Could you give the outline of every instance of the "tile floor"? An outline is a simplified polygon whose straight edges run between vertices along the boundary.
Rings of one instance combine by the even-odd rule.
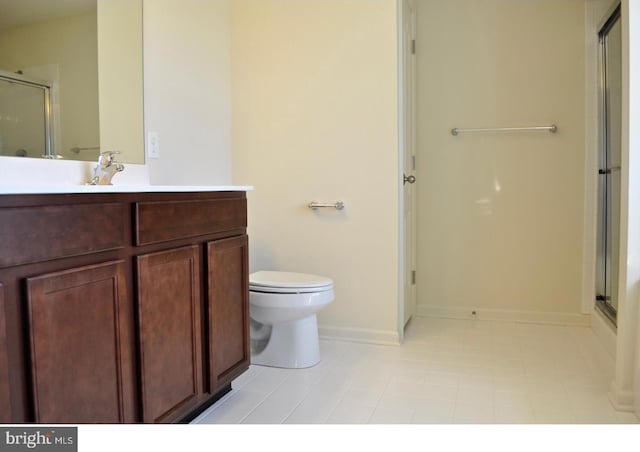
[[[601,346],[590,328],[567,327],[473,320],[413,318],[408,326],[404,345],[389,346],[321,340],[322,361],[312,368],[292,370],[253,366],[233,383],[233,390],[193,422],[201,424],[624,424],[639,423],[634,414],[615,411],[606,396],[613,369],[613,361]]]

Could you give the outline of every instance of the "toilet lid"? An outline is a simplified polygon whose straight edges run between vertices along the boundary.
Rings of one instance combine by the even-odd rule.
[[[250,289],[260,290],[269,292],[282,289],[283,292],[298,292],[302,291],[309,292],[322,291],[330,289],[334,282],[329,278],[309,274],[273,271],[259,271],[249,275],[249,281]]]

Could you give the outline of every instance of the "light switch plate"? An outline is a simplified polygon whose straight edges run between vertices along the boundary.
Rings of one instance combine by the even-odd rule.
[[[156,159],[160,157],[159,152],[159,136],[158,132],[153,132],[149,131],[147,135],[147,156],[152,159]]]

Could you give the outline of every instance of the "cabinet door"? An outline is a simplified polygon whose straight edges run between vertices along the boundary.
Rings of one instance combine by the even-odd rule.
[[[134,406],[133,396],[134,380],[132,373],[133,351],[130,320],[132,313],[127,295],[126,268],[123,261],[115,261],[104,264],[87,266],[27,279],[27,297],[31,354],[31,368],[35,423],[109,423],[132,422]]]
[[[208,287],[209,357],[209,391],[215,393],[247,369],[250,363],[248,271],[248,240],[246,235],[238,237],[216,241],[208,243]]]
[[[172,250],[144,255],[137,258],[138,278],[138,305],[140,344],[140,363],[143,422],[170,422],[198,403],[198,397],[202,395],[202,335],[199,250],[197,246],[190,246]]]
[[[4,289],[2,284],[0,284],[0,423],[9,423],[11,419],[10,391],[8,377],[8,364],[6,332],[5,310],[4,299]]]

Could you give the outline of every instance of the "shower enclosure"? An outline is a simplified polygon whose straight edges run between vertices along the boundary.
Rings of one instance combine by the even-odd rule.
[[[619,238],[620,226],[621,160],[621,99],[622,94],[621,47],[621,35],[620,6],[618,6],[599,31],[600,53],[600,131],[598,185],[598,221],[596,279],[596,306],[612,321],[616,323],[618,300]]]
[[[53,154],[52,150],[51,117],[51,88],[47,83],[30,78],[18,73],[0,71],[0,155],[5,156],[32,157],[43,157],[50,158]]]

